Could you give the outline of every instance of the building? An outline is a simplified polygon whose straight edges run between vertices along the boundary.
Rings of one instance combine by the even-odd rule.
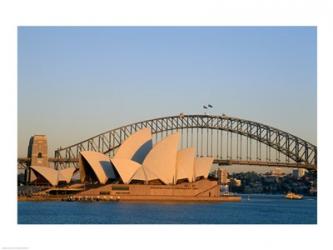
[[[238,187],[240,187],[242,184],[241,180],[236,178],[232,178],[231,182],[233,186]]]
[[[219,184],[225,185],[229,182],[228,175],[228,171],[225,169],[219,168],[217,171],[217,175]]]
[[[304,168],[296,168],[298,169],[293,169],[292,174],[292,175],[294,178],[298,179],[304,176],[306,171]]]
[[[151,131],[147,128],[143,128],[130,136],[121,144],[114,157],[110,158],[102,153],[93,151],[81,151],[79,159],[79,170],[81,183],[90,184],[98,184],[103,185],[111,183],[126,184],[159,184],[164,185],[179,184],[184,182],[191,183],[201,179],[207,179],[209,171],[213,162],[213,158],[207,157],[195,158],[195,148],[188,148],[177,151],[178,144],[180,137],[179,133],[175,133],[156,143],[153,148]],[[49,184],[56,187],[60,183],[70,183],[72,177],[76,169],[74,167],[58,170],[49,167],[47,160],[47,141],[46,136],[37,135],[32,137],[29,148],[29,155],[33,161],[29,168],[30,176],[34,177],[29,179],[29,183],[34,184]]]
[[[143,128],[130,136],[122,143],[113,158],[111,158],[99,152],[89,151],[81,151],[79,159],[80,177],[81,183],[88,187],[92,187],[77,195],[84,196],[98,196],[102,195],[119,196],[123,199],[157,199],[200,199],[206,197],[215,197],[217,200],[220,196],[220,189],[217,182],[208,179],[209,172],[213,163],[213,158],[209,157],[195,157],[195,148],[189,148],[178,150],[178,145],[180,138],[180,133],[175,133],[170,135],[153,145],[151,132],[149,128]]]
[[[195,148],[188,148],[177,151],[178,144],[180,137],[179,133],[172,134],[152,146],[152,139],[150,129],[144,128],[130,136],[121,145],[113,158],[111,158],[99,152],[91,151],[81,151],[79,159],[80,173],[80,178],[82,183],[95,183],[104,184],[116,182],[124,184],[138,183],[145,184],[155,183],[158,184],[177,184],[183,182],[193,182],[199,179],[207,178],[214,158],[206,157],[195,158]]]
[[[46,189],[34,194],[33,198],[25,197],[20,199],[45,200],[104,200],[109,201],[113,200],[168,201],[239,201],[241,197],[231,195],[221,196],[220,186],[216,180],[208,178],[209,173],[213,163],[213,157],[196,157],[194,147],[178,150],[180,134],[176,133],[170,135],[153,145],[151,130],[148,128],[144,128],[131,135],[120,145],[112,158],[102,153],[93,151],[79,151],[79,169],[71,168],[57,170],[47,166],[30,166],[30,170],[35,176],[34,184],[43,184],[47,183],[53,187]],[[79,170],[80,183],[71,182],[75,170]],[[221,175],[223,182],[227,181],[228,174],[226,171]],[[60,187],[60,183],[64,183],[65,187]]]
[[[281,168],[277,167],[273,169],[270,174],[272,176],[280,177],[285,175],[285,174],[282,170]]]

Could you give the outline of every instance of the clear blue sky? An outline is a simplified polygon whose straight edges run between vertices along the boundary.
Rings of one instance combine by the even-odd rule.
[[[317,133],[316,46],[316,27],[268,27],[264,28],[206,27],[92,27],[88,28],[68,27],[19,27],[18,33],[18,156],[26,156],[29,137],[34,134],[47,134],[49,141],[49,151],[52,156],[56,147],[69,145],[121,125],[155,117],[184,113],[202,113],[202,104],[211,103],[214,107],[213,113],[234,116],[257,121],[279,128],[316,144]]]

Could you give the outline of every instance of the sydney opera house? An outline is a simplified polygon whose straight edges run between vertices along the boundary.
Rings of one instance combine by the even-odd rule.
[[[213,158],[205,157],[196,157],[195,152],[195,148],[187,148],[182,150],[178,150],[178,145],[180,138],[179,132],[170,135],[153,145],[151,132],[149,128],[143,128],[130,136],[123,142],[117,150],[115,155],[111,158],[102,153],[93,151],[81,151],[79,159],[80,192],[75,194],[76,197],[115,197],[122,200],[202,200],[218,200],[220,197],[220,187],[216,181],[207,179],[209,172],[213,163]],[[74,167],[60,170],[38,166],[30,166],[37,179],[41,178],[48,181],[50,185],[57,186],[60,182],[69,183],[75,171]]]

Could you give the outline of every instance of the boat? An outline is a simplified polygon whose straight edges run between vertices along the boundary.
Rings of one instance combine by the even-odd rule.
[[[303,195],[299,194],[291,193],[293,192],[288,192],[285,197],[285,198],[290,199],[297,199],[298,200],[303,199]]]

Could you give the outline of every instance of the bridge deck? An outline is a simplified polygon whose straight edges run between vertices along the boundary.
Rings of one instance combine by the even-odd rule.
[[[272,162],[268,161],[252,160],[233,160],[215,159],[213,164],[224,165],[222,166],[239,165],[257,166],[268,167],[274,167],[295,168],[302,168],[310,170],[316,170],[316,169],[315,165],[307,165],[302,163],[286,162]],[[70,159],[52,158],[48,158],[48,161],[56,163],[56,162],[65,163],[78,163],[78,159]],[[27,165],[30,161],[30,158],[18,158],[18,163],[27,163]]]

